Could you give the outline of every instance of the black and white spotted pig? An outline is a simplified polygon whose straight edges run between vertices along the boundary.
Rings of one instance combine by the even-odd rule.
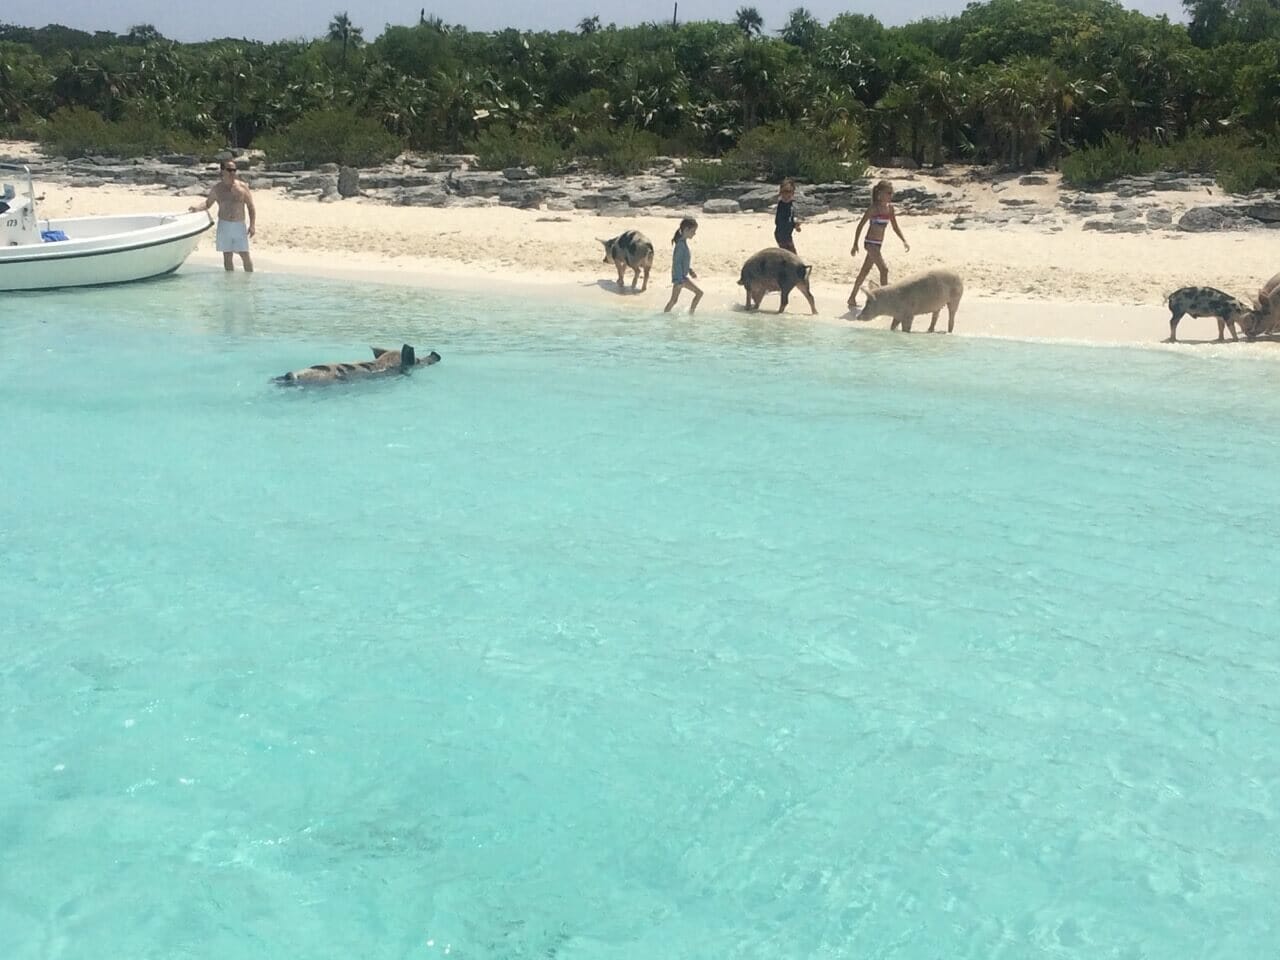
[[[1171,312],[1169,342],[1177,342],[1176,332],[1179,321],[1186,315],[1197,317],[1216,317],[1218,324],[1218,342],[1224,342],[1224,330],[1229,328],[1233,340],[1238,340],[1236,324],[1245,320],[1245,316],[1251,312],[1249,307],[1239,300],[1220,290],[1210,287],[1191,286],[1178,289],[1169,295],[1167,302]]]

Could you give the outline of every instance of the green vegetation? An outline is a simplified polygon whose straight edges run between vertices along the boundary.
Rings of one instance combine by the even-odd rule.
[[[479,168],[487,170],[501,170],[509,167],[532,166],[542,175],[551,175],[563,168],[567,160],[564,150],[556,141],[546,136],[505,126],[495,126],[481,132],[471,146],[478,159]]]
[[[1146,142],[1131,144],[1118,135],[1108,134],[1101,145],[1081,149],[1062,160],[1062,171],[1065,182],[1081,186],[1098,185],[1117,178],[1166,171],[1213,175],[1224,188],[1233,192],[1245,192],[1253,189],[1280,187],[1280,142],[1254,144],[1238,133],[1212,137],[1193,135],[1183,140],[1165,144]]]
[[[684,161],[679,171],[683,179],[707,191],[742,179],[748,174],[729,159],[721,161],[699,158]]]
[[[769,180],[778,180],[790,176],[809,182],[846,182],[858,179],[865,173],[866,165],[862,155],[860,138],[855,130],[844,126],[838,132],[811,129],[786,121],[773,121],[746,131],[726,157],[730,165],[747,174]]]
[[[357,166],[373,166],[390,159],[402,151],[402,143],[376,120],[359,115],[351,108],[310,110],[278,133],[268,133],[258,138],[257,144],[273,160],[300,161],[310,166],[328,162]]]
[[[572,143],[571,152],[587,161],[596,169],[612,174],[629,175],[641,172],[651,165],[658,153],[659,139],[655,134],[632,127],[610,127],[599,125],[580,130]]]
[[[58,108],[49,120],[37,129],[41,140],[53,153],[71,158],[95,155],[147,155],[161,153],[213,153],[217,148],[216,144],[202,143],[185,131],[169,128],[154,118],[142,115],[130,115],[110,122],[94,111],[82,106]]]
[[[489,168],[529,164],[546,173],[576,162],[614,173],[645,169],[660,152],[696,158],[683,166],[686,178],[705,185],[744,175],[822,180],[857,177],[867,160],[964,161],[1024,167],[1061,163],[1068,181],[1085,184],[1120,174],[1162,168],[1202,169],[1235,189],[1276,184],[1280,121],[1280,4],[1275,0],[1184,0],[1188,24],[1145,16],[1110,0],[988,0],[953,16],[887,28],[872,17],[846,13],[824,24],[800,7],[782,24],[768,24],[749,6],[729,22],[652,23],[621,29],[588,15],[574,32],[472,32],[425,16],[413,26],[390,26],[368,41],[343,12],[315,25],[324,35],[310,41],[263,44],[236,39],[180,45],[142,24],[123,34],[0,25],[0,133],[36,135],[63,153],[262,146],[276,160],[372,162],[402,149],[475,151]]]

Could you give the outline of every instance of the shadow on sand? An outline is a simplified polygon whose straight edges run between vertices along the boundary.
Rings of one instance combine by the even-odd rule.
[[[626,296],[637,295],[643,292],[638,285],[633,290],[629,284],[620,288],[615,280],[599,279],[594,281],[594,285],[600,289],[619,295]],[[584,282],[584,286],[589,286],[593,284]]]

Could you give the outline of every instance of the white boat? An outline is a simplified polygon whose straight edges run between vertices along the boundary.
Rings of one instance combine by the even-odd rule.
[[[165,213],[50,219],[39,219],[31,174],[26,166],[0,164],[0,175],[11,171],[25,175],[25,197],[10,183],[0,184],[0,291],[33,290],[120,283],[154,278],[177,270],[194,249],[201,234],[212,226],[213,220],[207,211],[192,213]]]

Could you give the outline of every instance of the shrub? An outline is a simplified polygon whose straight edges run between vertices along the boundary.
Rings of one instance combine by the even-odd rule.
[[[836,129],[810,129],[787,122],[773,122],[752,129],[743,135],[728,156],[736,166],[754,176],[773,181],[789,176],[812,182],[849,182],[864,176],[866,165],[861,146],[861,138],[855,125],[845,121]]]
[[[1195,135],[1169,145],[1166,150],[1167,154],[1165,168],[1193,173],[1211,174],[1218,168],[1220,160],[1228,146],[1225,138],[1211,138],[1200,135]],[[1235,148],[1236,143],[1229,146]]]
[[[210,148],[184,132],[168,128],[155,119],[141,116],[129,116],[119,121],[108,121],[94,111],[84,107],[61,107],[38,131],[42,143],[48,152],[73,158],[90,155],[141,156],[167,152],[201,153]]]
[[[632,175],[643,171],[651,165],[658,152],[659,140],[654,134],[629,127],[613,128],[596,127],[580,132],[575,139],[572,152],[576,156],[587,160],[591,166],[607,173],[619,175]]]
[[[1063,180],[1072,185],[1083,186],[1100,184],[1120,177],[1152,172],[1160,166],[1150,150],[1143,152],[1133,147],[1122,137],[1113,133],[1107,133],[1100,145],[1073,152],[1062,160],[1061,169]]]
[[[254,146],[262,148],[273,161],[299,161],[310,167],[326,162],[360,167],[376,165],[394,157],[402,150],[403,144],[374,119],[362,116],[349,109],[322,109],[308,112],[279,132],[256,138]]]
[[[0,139],[22,141],[40,141],[42,137],[42,131],[47,122],[40,117],[23,115],[11,122],[0,122]]]
[[[670,136],[660,138],[658,148],[659,155],[667,157],[703,158],[705,154],[703,150],[704,145],[702,135],[695,131],[681,130]]]
[[[1077,186],[1096,185],[1125,176],[1147,174],[1158,170],[1181,171],[1214,175],[1224,190],[1235,193],[1280,185],[1280,164],[1274,144],[1252,145],[1237,135],[1210,137],[1197,135],[1166,145],[1143,142],[1133,146],[1117,135],[1107,134],[1102,144],[1077,151],[1064,158],[1061,167],[1064,181]]]
[[[564,166],[566,157],[564,150],[551,137],[525,130],[518,130],[503,126],[493,126],[482,131],[471,146],[472,152],[476,153],[479,167],[486,170],[500,170],[515,166],[532,166],[543,176],[551,175]]]
[[[1258,189],[1268,189],[1280,187],[1280,164],[1277,163],[1275,150],[1259,150],[1249,155],[1234,155],[1217,172],[1216,177],[1220,186],[1229,193],[1243,193]]]
[[[701,189],[713,189],[734,181],[741,180],[745,173],[731,160],[720,161],[704,159],[690,159],[684,161],[679,167],[679,176]]]

